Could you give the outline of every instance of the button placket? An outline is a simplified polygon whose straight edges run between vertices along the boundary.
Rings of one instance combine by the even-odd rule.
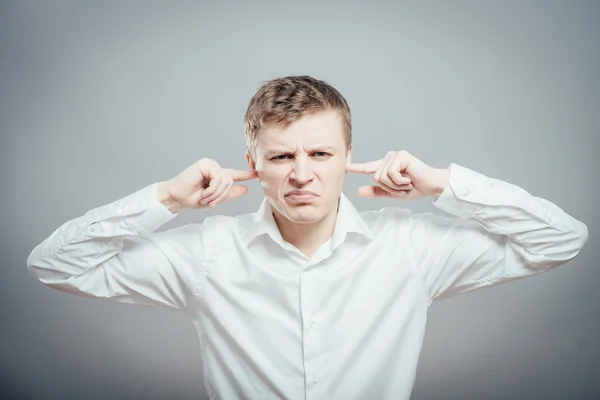
[[[315,282],[312,278],[312,268],[301,275],[301,299],[302,317],[305,321],[305,333],[303,336],[304,360],[306,383],[309,387],[316,387],[320,382],[320,377],[317,375],[318,369],[315,363],[315,357],[317,352],[315,332],[311,330],[315,327],[316,323],[310,316],[316,311],[312,307],[312,302],[315,301]]]

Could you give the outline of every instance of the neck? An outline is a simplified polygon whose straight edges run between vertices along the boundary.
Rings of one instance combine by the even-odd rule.
[[[320,220],[312,223],[301,224],[293,222],[286,218],[274,209],[273,215],[283,239],[287,242],[293,245],[309,258],[323,243],[324,243],[332,237],[339,208],[339,198],[338,201],[338,206],[333,209]]]

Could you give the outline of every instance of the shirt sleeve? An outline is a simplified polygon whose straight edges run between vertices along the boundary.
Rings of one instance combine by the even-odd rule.
[[[104,299],[122,303],[180,310],[189,306],[202,276],[202,224],[191,224],[162,232],[154,232],[157,228],[176,217],[177,213],[172,213],[157,199],[157,184],[154,183],[126,197],[109,204],[88,211],[85,215],[67,222],[61,226],[33,250],[27,260],[27,267],[31,274],[42,283],[52,288],[78,296]]]
[[[410,214],[408,238],[411,242],[412,258],[415,266],[419,269],[431,301],[538,274],[564,264],[577,256],[588,241],[588,231],[586,225],[569,215],[552,202],[532,195],[518,186],[490,177],[453,163],[450,167],[449,183],[438,199],[433,202],[434,206],[447,212],[453,216],[442,216],[431,213]]]

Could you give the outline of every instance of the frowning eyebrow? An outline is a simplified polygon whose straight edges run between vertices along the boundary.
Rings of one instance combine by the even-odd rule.
[[[295,154],[295,151],[288,149],[271,149],[273,150],[269,150],[265,153],[265,157],[267,158],[271,156],[283,154]],[[309,153],[320,152],[334,152],[336,147],[332,146],[320,146],[308,150]]]

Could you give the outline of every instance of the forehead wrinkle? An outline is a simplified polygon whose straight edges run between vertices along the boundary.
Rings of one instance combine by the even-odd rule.
[[[302,146],[307,152],[322,151],[333,151],[336,149],[334,145],[326,144],[319,145],[313,146],[306,148],[306,146]],[[286,146],[280,148],[276,148],[268,149],[264,154],[283,153],[297,153],[298,151],[290,148]]]
[[[315,145],[311,145],[310,143],[305,143],[310,141],[310,138],[303,138],[302,142],[306,142],[302,145],[294,144],[291,145],[285,142],[280,140],[282,138],[264,138],[263,142],[263,146],[269,151],[272,149],[283,149],[287,151],[294,151],[295,148],[300,147],[304,148],[309,147],[312,149],[328,147],[329,148],[335,148],[335,144],[330,142],[322,142]]]

